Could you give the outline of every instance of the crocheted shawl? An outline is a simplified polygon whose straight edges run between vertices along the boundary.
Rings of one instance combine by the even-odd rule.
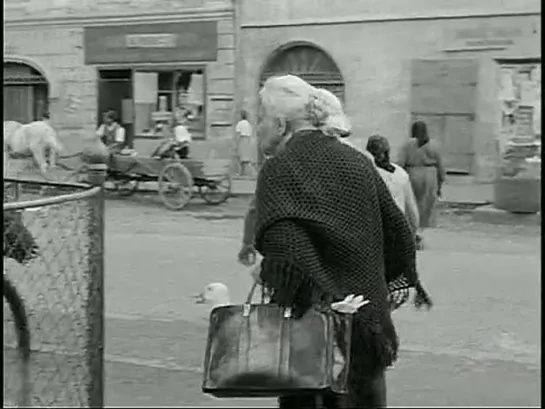
[[[361,356],[360,362],[368,368],[389,366],[396,358],[398,342],[390,315],[391,309],[398,307],[408,299],[408,289],[417,283],[415,264],[416,254],[413,234],[405,217],[395,203],[373,164],[366,156],[343,143],[318,131],[303,131],[294,135],[283,150],[264,164],[259,174],[256,195],[257,217],[255,247],[263,255],[261,278],[268,289],[272,291],[274,301],[282,305],[292,305],[301,313],[312,306],[323,305],[343,298],[350,294],[362,294],[372,302],[358,313],[354,330]]]

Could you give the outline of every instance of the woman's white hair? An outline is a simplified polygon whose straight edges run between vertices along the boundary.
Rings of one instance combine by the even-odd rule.
[[[348,136],[351,132],[351,124],[348,118],[345,114],[342,104],[338,97],[328,90],[319,88],[315,90],[316,96],[316,100],[315,105],[317,109],[325,114],[325,120],[321,128],[324,133],[331,136],[342,137]]]
[[[349,120],[344,113],[342,105],[338,98],[327,90],[316,88],[297,76],[289,75],[272,77],[266,80],[259,94],[261,105],[264,109],[267,116],[283,120],[287,123],[298,121],[307,121],[315,127],[320,129],[326,134],[333,137],[349,136],[351,128]],[[265,145],[271,145],[265,148],[275,150],[284,144],[292,136],[289,132],[285,135],[279,136],[278,140],[270,139]]]
[[[312,101],[315,97],[315,93],[316,89],[299,77],[291,75],[280,76],[272,77],[266,80],[260,92],[260,100],[268,115],[269,115],[289,121],[300,119],[310,119]]]

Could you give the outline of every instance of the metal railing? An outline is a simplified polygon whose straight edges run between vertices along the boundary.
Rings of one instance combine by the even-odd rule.
[[[4,178],[4,275],[13,283],[24,302],[29,323],[31,350],[29,365],[30,392],[27,401],[34,406],[103,407],[104,384],[104,199],[102,187],[79,184],[68,184]],[[18,357],[16,329],[4,295],[4,405],[15,402],[20,375],[16,369]],[[26,252],[33,246],[38,250],[25,259]]]

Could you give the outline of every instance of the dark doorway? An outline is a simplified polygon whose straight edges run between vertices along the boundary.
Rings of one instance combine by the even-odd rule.
[[[132,108],[132,72],[129,68],[122,70],[101,70],[99,73],[98,96],[97,128],[102,120],[102,113],[107,110],[112,109],[116,111],[119,117],[119,123],[125,128],[126,136],[126,143],[129,148],[133,148],[134,130],[134,116]]]

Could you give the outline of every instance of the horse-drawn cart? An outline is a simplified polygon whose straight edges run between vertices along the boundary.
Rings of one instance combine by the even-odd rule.
[[[223,204],[229,198],[231,191],[230,160],[214,160],[206,161],[190,158],[185,159],[146,157],[136,155],[114,154],[109,156],[106,186],[110,185],[120,196],[130,196],[137,192],[141,183],[156,182],[158,193],[164,205],[171,210],[181,210],[187,205],[192,197],[197,194],[207,203],[213,205]],[[58,166],[72,172],[70,176],[63,178],[67,181],[85,182],[87,174],[87,165],[80,166],[76,171],[59,160]]]
[[[158,182],[158,192],[165,206],[170,209],[177,210],[184,208],[192,197],[195,192],[209,204],[217,205],[226,201],[231,193],[231,178],[229,173],[230,161],[224,160],[205,161],[194,159],[165,159],[138,157],[117,154],[112,156],[108,168],[107,181],[113,183],[120,195],[129,196],[136,192],[141,182]]]
[[[19,177],[25,175],[32,178],[37,176],[51,181],[78,182],[85,182],[87,174],[87,164],[96,160],[105,161],[108,167],[106,185],[112,185],[117,193],[124,196],[130,196],[137,191],[141,183],[157,182],[158,194],[167,208],[174,210],[182,210],[196,193],[209,204],[217,205],[223,203],[229,198],[231,191],[231,160],[211,160],[207,161],[191,158],[180,158],[175,149],[176,145],[171,143],[162,144],[152,157],[137,155],[134,151],[124,150],[118,153],[108,153],[104,146],[89,147],[82,152],[58,157],[56,163],[56,168],[49,169],[46,175],[37,169],[34,162],[31,158],[10,158],[8,166],[4,165],[4,177]]]

